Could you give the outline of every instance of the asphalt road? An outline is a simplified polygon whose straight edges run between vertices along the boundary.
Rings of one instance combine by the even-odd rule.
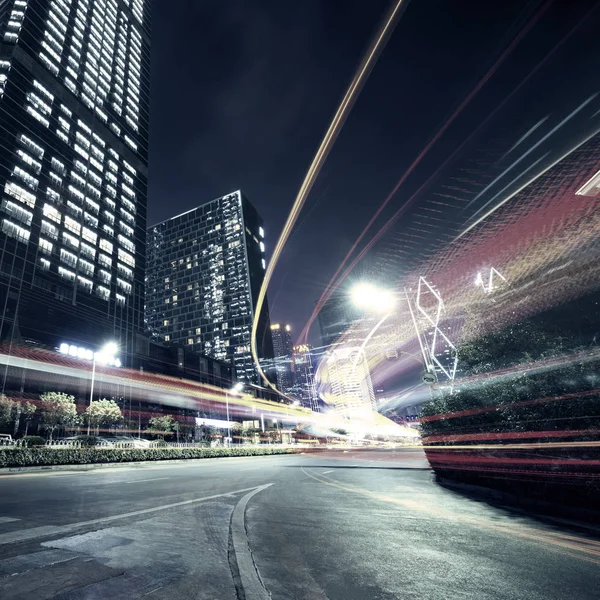
[[[220,459],[125,467],[0,475],[0,598],[71,599],[269,599],[438,599],[509,600],[596,599],[600,598],[600,538],[582,530],[547,523],[481,502],[437,486],[420,451],[397,450]]]

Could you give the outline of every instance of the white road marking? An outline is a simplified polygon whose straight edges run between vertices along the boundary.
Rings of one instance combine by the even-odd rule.
[[[6,523],[13,522],[21,520],[17,518],[5,517],[0,517],[0,523]]]
[[[98,525],[122,519],[140,515],[150,514],[164,510],[187,506],[214,499],[252,491],[258,489],[262,489],[266,486],[253,486],[255,487],[246,488],[199,498],[192,499],[170,504],[125,513],[81,522],[58,526],[44,526],[25,529],[11,532],[0,535],[0,545],[2,545],[34,539],[47,536],[60,535],[71,532],[80,528],[92,525]]]
[[[329,470],[324,472],[321,474],[326,474],[334,472],[334,470]]]

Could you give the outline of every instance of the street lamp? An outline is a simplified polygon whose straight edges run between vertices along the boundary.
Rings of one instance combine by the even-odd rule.
[[[229,393],[236,395],[240,393],[244,389],[244,384],[241,382],[237,382],[229,391],[225,393],[226,399],[226,413],[228,436],[228,444],[231,437],[230,433],[231,427],[229,416]]]
[[[354,364],[355,369],[359,359],[369,341],[379,328],[391,315],[396,302],[394,296],[390,291],[379,288],[369,283],[360,283],[353,287],[351,291],[351,296],[353,304],[360,308],[380,313],[384,313],[383,317],[378,321],[365,338],[360,348]]]
[[[118,345],[114,342],[108,342],[97,352],[93,353],[92,362],[92,372],[90,392],[90,401],[89,406],[92,406],[95,379],[96,363],[120,366],[120,360],[115,356],[118,351]],[[88,418],[88,425],[87,434],[90,435],[90,424],[91,426],[89,415]]]
[[[377,312],[388,313],[395,307],[395,299],[393,293],[387,290],[379,288],[369,283],[359,283],[353,287],[350,293],[353,304],[359,308],[370,310]]]

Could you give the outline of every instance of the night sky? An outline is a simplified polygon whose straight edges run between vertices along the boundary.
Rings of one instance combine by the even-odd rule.
[[[153,0],[152,70],[148,225],[240,188],[265,219],[267,253],[273,248],[306,170],[364,51],[391,2],[376,0],[305,0],[298,2],[275,0]],[[329,158],[301,216],[299,225],[284,253],[268,295],[272,321],[289,321],[299,333],[328,281],[359,233],[418,153],[493,64],[522,27],[546,2],[541,0],[488,3],[477,0],[412,0],[377,64]],[[390,204],[379,225],[406,198],[557,43],[595,3],[576,0],[554,2],[423,161]],[[596,10],[549,64],[495,121],[495,131],[484,132],[477,148],[492,146],[499,137],[511,143],[549,111],[568,111],[589,94],[598,91],[599,56],[597,38],[600,10]],[[372,275],[374,260],[366,260],[358,269],[356,277]]]

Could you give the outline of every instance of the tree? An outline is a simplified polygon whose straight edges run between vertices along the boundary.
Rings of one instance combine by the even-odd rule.
[[[85,419],[88,424],[98,430],[101,425],[107,427],[114,426],[122,422],[123,416],[120,408],[113,399],[109,400],[105,398],[96,401],[92,401],[85,411]]]
[[[33,402],[26,401],[21,404],[21,411],[25,421],[25,429],[24,436],[27,436],[29,424],[33,417],[37,409],[36,405]]]
[[[9,425],[13,421],[14,409],[15,402],[7,398],[4,394],[0,394],[0,428]]]
[[[162,415],[160,416],[154,417],[149,420],[149,428],[153,430],[153,433],[162,439],[164,439],[165,435],[171,435],[176,426],[177,422],[171,415]]]
[[[43,404],[42,413],[42,420],[44,428],[48,430],[50,434],[49,439],[52,440],[54,431],[58,428],[76,424],[78,420],[74,396],[59,392],[47,392],[39,397]]]

